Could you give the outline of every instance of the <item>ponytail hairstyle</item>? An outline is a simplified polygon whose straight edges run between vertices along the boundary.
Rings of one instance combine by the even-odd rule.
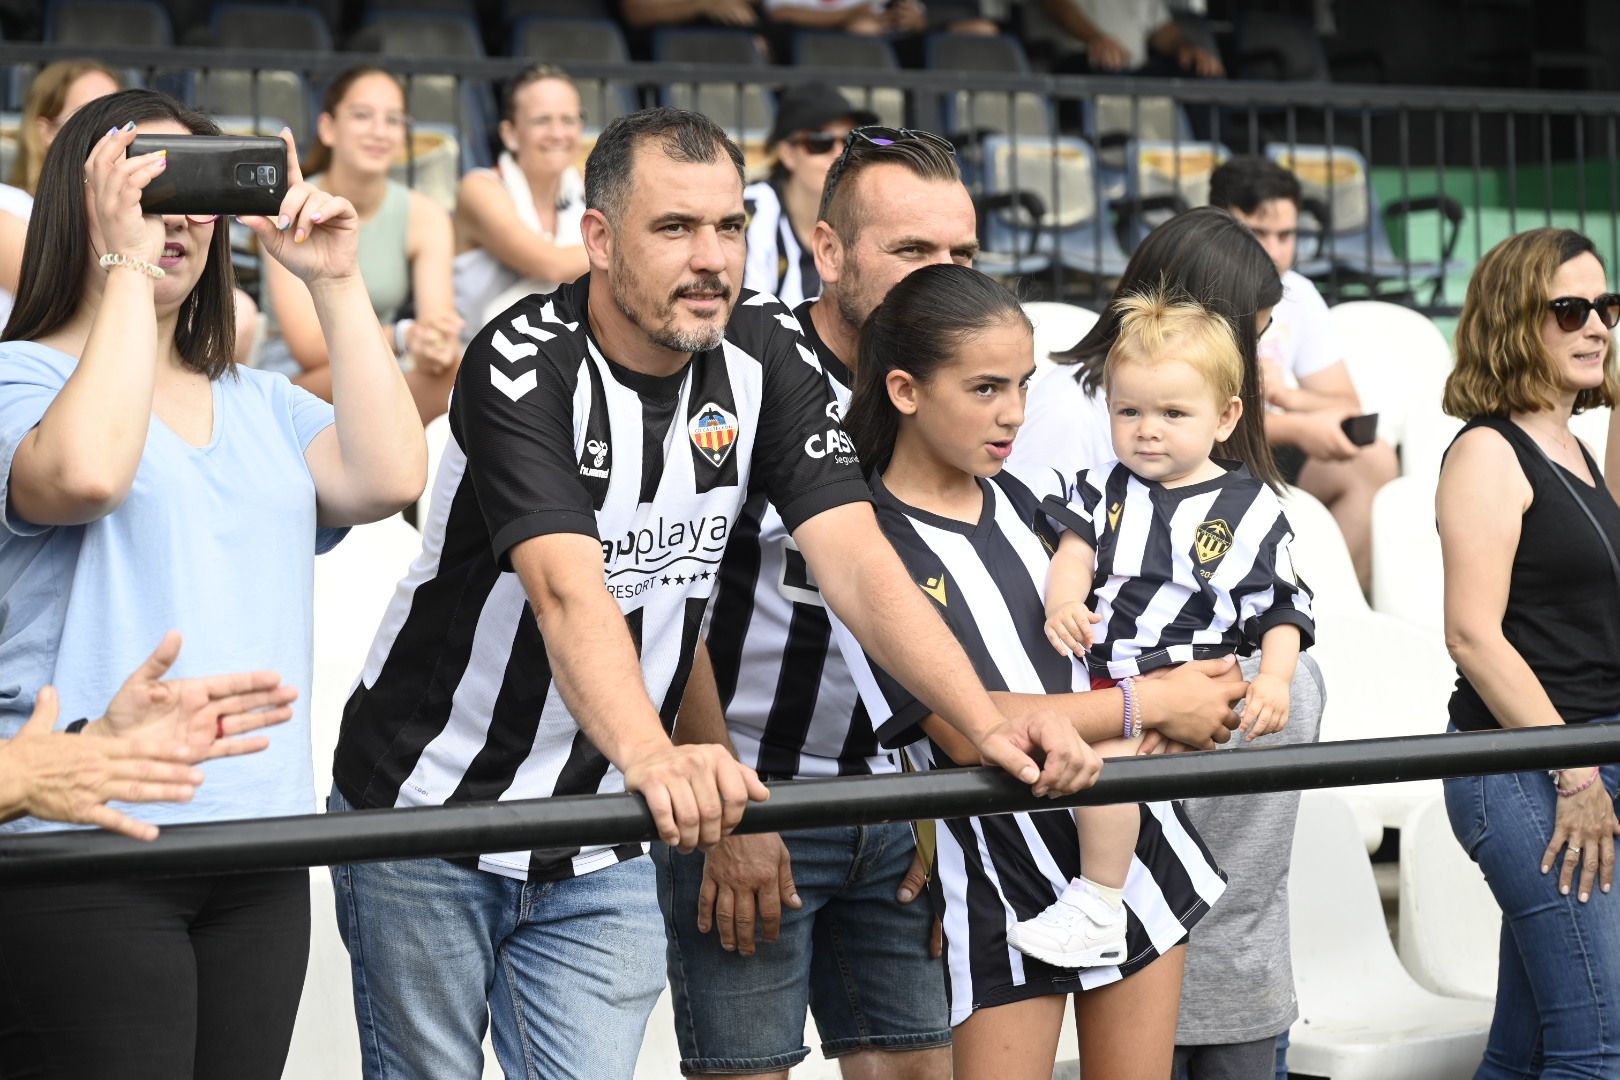
[[[900,429],[900,415],[890,399],[886,380],[890,371],[900,370],[925,383],[971,339],[1008,320],[1030,329],[1030,323],[1015,295],[984,273],[962,265],[947,263],[919,268],[898,283],[868,317],[861,331],[852,400],[844,424],[868,476],[881,471],[891,460]]]

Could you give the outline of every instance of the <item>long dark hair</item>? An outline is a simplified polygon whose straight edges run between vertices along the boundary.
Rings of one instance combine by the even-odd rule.
[[[845,426],[868,476],[883,469],[892,457],[899,430],[899,416],[888,396],[886,377],[890,371],[901,370],[926,383],[941,365],[949,362],[965,340],[1008,320],[1031,325],[1018,300],[1010,291],[980,271],[956,264],[937,264],[918,269],[898,283],[868,317],[861,331],[854,388]]]
[[[352,86],[361,79],[371,75],[385,75],[400,88],[401,99],[405,101],[405,87],[396,74],[381,67],[369,65],[358,65],[346,69],[339,73],[326,88],[322,101],[322,113],[333,117]],[[318,134],[310,140],[310,147],[301,160],[301,171],[306,178],[323,172],[331,166],[332,149],[319,140]]]
[[[1222,454],[1242,460],[1256,477],[1277,490],[1283,484],[1264,434],[1264,405],[1258,372],[1256,311],[1274,306],[1282,299],[1282,282],[1268,255],[1246,227],[1224,210],[1203,207],[1176,216],[1150,233],[1135,251],[1105,310],[1090,332],[1068,351],[1051,355],[1055,363],[1077,366],[1074,376],[1091,396],[1102,392],[1105,359],[1118,333],[1120,317],[1113,302],[1130,294],[1157,289],[1180,291],[1227,320],[1237,339],[1245,370],[1242,391],[1243,415],[1231,436],[1222,445]]]
[[[92,149],[108,130],[128,122],[173,121],[197,135],[218,135],[221,131],[210,118],[157,91],[130,89],[93,100],[76,112],[63,126],[46,155],[24,247],[19,286],[11,315],[0,340],[35,340],[49,335],[70,321],[84,303],[86,274],[98,253],[92,251],[84,192],[84,165]],[[235,322],[234,275],[230,259],[228,223],[222,218],[215,226],[203,273],[179,309],[174,344],[185,366],[214,379],[234,371]]]

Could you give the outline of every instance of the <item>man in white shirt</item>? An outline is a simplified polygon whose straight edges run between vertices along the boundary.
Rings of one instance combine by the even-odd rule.
[[[1301,188],[1294,174],[1262,156],[1238,156],[1221,165],[1211,176],[1210,204],[1225,209],[1250,228],[1277,266],[1284,285],[1284,298],[1272,311],[1272,322],[1258,344],[1267,405],[1266,432],[1286,478],[1327,504],[1344,534],[1363,590],[1371,590],[1371,505],[1376,490],[1399,474],[1395,449],[1381,439],[1360,447],[1343,431],[1342,422],[1364,412],[1331,330],[1327,305],[1310,281],[1293,269]]]

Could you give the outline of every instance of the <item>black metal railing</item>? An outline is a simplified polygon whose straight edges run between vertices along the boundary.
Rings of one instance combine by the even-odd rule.
[[[1109,760],[1097,785],[1069,797],[1040,799],[1006,773],[986,768],[802,781],[773,785],[770,801],[749,806],[737,831],[754,832],[1008,813],[1074,806],[1222,796],[1620,763],[1620,725],[1591,725],[1434,735]],[[78,831],[0,837],[0,885],[273,870],[372,860],[471,856],[486,852],[647,841],[656,837],[650,815],[639,795],[602,795],[408,809],[382,810],[166,827],[156,841],[144,843],[110,833]]]
[[[1361,295],[1400,299],[1433,313],[1455,311],[1466,272],[1484,249],[1511,232],[1538,224],[1566,224],[1591,234],[1612,267],[1620,258],[1620,95],[1328,84],[1108,78],[951,71],[871,70],[702,64],[580,63],[569,70],[587,84],[585,110],[597,120],[670,97],[673,88],[730,90],[707,98],[713,113],[756,155],[762,151],[761,94],[817,78],[854,89],[857,97],[903,109],[903,122],[945,132],[957,142],[970,187],[982,203],[990,269],[1024,276],[1035,290],[1082,302],[1101,298],[1139,236],[1169,213],[1200,200],[1209,169],[1226,153],[1267,153],[1294,167],[1308,190],[1299,263],[1333,301]],[[336,52],[194,49],[99,49],[97,56],[153,85],[195,97],[216,73],[247,73],[230,98],[256,125],[290,83],[304,102],[304,116],[282,118],[307,137],[319,88],[331,75],[355,63],[379,63],[405,79],[420,134],[444,133],[456,141],[453,161],[418,161],[429,141],[413,138],[402,170],[409,181],[449,189],[461,170],[487,160],[495,117],[493,87],[525,65],[521,58],[446,59]],[[82,50],[47,45],[0,44],[0,59],[12,68],[11,108],[32,67]]]

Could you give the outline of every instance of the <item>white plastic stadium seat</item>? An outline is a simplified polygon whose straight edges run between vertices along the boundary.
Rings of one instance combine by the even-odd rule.
[[[1452,367],[1451,349],[1444,336],[1427,317],[1404,306],[1381,301],[1352,301],[1330,308],[1333,331],[1365,411],[1379,413],[1379,436],[1400,449],[1404,475],[1433,476],[1437,472],[1441,453],[1462,424],[1439,411],[1444,382]]]
[[[1321,741],[1437,734],[1444,730],[1454,669],[1440,632],[1371,610],[1359,590],[1344,540],[1332,515],[1319,501],[1299,489],[1288,489],[1283,505],[1296,535],[1292,556],[1301,579],[1312,589],[1317,641],[1311,652],[1321,666],[1328,691],[1320,733]],[[1438,780],[1362,786],[1353,792],[1357,804],[1372,807],[1383,827],[1399,829],[1414,806],[1439,792]]]
[[[1468,857],[1453,835],[1443,799],[1425,801],[1411,813],[1401,833],[1400,889],[1399,894],[1400,957],[1408,972],[1423,987],[1446,996],[1493,1001],[1497,979],[1501,912],[1478,866]]]
[[[1372,553],[1374,566],[1373,605],[1377,611],[1443,633],[1444,619],[1443,605],[1444,593],[1443,566],[1439,536],[1435,521],[1435,478],[1405,475],[1383,486],[1374,496],[1372,514]]]
[[[1292,958],[1301,1016],[1291,1028],[1290,1074],[1344,1080],[1469,1080],[1480,1062],[1492,1013],[1490,1003],[1436,995],[1415,983],[1400,964],[1387,931],[1378,891],[1353,813],[1341,799],[1327,792],[1304,791],[1294,836],[1290,890]]]

